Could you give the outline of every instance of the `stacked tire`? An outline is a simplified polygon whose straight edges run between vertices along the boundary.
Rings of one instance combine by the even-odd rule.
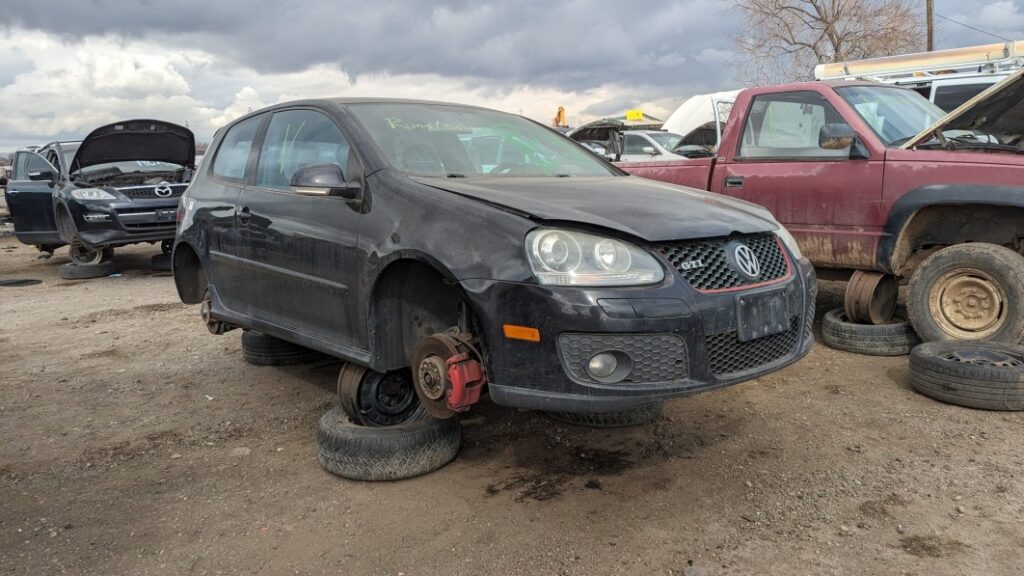
[[[837,308],[826,313],[822,320],[822,340],[831,348],[864,355],[881,356],[892,356],[907,355],[921,341],[907,317],[906,311],[899,308],[890,323],[876,325],[855,323],[850,321],[843,308]]]
[[[973,408],[993,410],[1024,410],[1024,347],[998,343],[979,342],[936,341],[926,343],[916,347],[910,356],[910,378],[913,389],[926,396],[946,403]]]

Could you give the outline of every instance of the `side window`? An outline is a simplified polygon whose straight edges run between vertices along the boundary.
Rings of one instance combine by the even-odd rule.
[[[645,139],[638,135],[634,134],[626,134],[624,140],[624,154],[644,154],[643,148],[650,145]]]
[[[288,190],[293,173],[301,167],[313,164],[333,163],[338,165],[344,173],[348,173],[349,144],[337,126],[323,113],[310,110],[290,110],[274,113],[261,149],[256,178],[256,186]]]
[[[744,130],[739,157],[744,158],[800,159],[823,158],[849,158],[849,147],[838,151],[819,148],[819,132],[825,124],[845,123],[840,115],[821,95],[813,92],[793,92],[758,96],[753,99]]]
[[[220,177],[235,180],[242,180],[245,174],[245,170],[256,133],[265,115],[260,115],[248,119],[231,127],[225,135],[220,144],[216,153],[212,169],[214,174]]]
[[[56,173],[57,169],[41,156],[33,152],[23,151],[17,153],[14,166],[14,170],[11,180],[29,180],[29,174],[42,171],[50,171]]]
[[[939,86],[934,88],[934,94],[933,98],[934,104],[946,112],[950,112],[963,104],[986,89],[993,85],[987,83],[985,84],[971,84]]]

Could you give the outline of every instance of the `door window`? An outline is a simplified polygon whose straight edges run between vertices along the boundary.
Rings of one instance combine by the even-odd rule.
[[[222,140],[216,153],[212,169],[214,174],[223,178],[234,180],[242,180],[245,175],[245,171],[255,135],[264,116],[260,115],[245,120],[231,127]]]
[[[739,157],[744,158],[800,159],[823,158],[849,158],[850,149],[832,150],[819,148],[819,132],[826,123],[845,123],[832,106],[819,94],[812,92],[793,92],[756,96],[752,103],[745,127]]]
[[[56,174],[56,168],[36,153],[23,151],[17,153],[11,180],[29,180],[29,174],[34,172],[45,171],[50,171]]]
[[[256,180],[257,186],[287,190],[294,172],[304,166],[315,164],[336,164],[347,174],[350,148],[348,142],[333,121],[322,113],[310,110],[289,110],[274,113],[261,149]]]
[[[643,148],[652,145],[642,137],[635,134],[626,134],[624,140],[624,154],[631,155],[640,155],[645,154]]]

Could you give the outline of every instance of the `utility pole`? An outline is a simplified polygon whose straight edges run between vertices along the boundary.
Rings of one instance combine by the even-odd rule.
[[[933,0],[926,0],[927,40],[927,51],[933,51],[934,47],[934,28],[933,5]]]

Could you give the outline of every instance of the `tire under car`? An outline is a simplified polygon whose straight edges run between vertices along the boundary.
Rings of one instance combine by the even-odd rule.
[[[912,352],[910,358],[910,378],[913,389],[926,396],[940,401],[965,407],[994,410],[1024,410],[1024,347],[999,343],[981,342],[936,341],[918,345]]]
[[[342,408],[337,406],[322,416],[318,424],[317,443],[318,461],[325,470],[344,478],[367,481],[390,481],[416,477],[439,469],[456,458],[461,442],[461,429],[457,418],[421,420],[397,426],[373,427],[355,425]]]
[[[61,265],[58,269],[58,275],[63,279],[69,280],[98,278],[108,276],[116,271],[114,263],[110,261],[104,261],[97,264],[81,265],[73,263],[68,263]]]
[[[598,428],[617,428],[643,425],[656,421],[660,416],[664,401],[657,401],[621,411],[585,413],[551,411],[545,412],[548,416],[557,421],[575,425]]]
[[[881,356],[892,356],[907,355],[920,341],[904,309],[898,308],[891,323],[878,325],[854,323],[850,321],[843,308],[837,308],[826,313],[822,320],[822,341],[831,348],[864,355]]]
[[[242,335],[242,350],[244,359],[251,364],[259,366],[278,366],[299,364],[316,361],[325,357],[320,353],[298,345],[254,331],[245,331]]]

